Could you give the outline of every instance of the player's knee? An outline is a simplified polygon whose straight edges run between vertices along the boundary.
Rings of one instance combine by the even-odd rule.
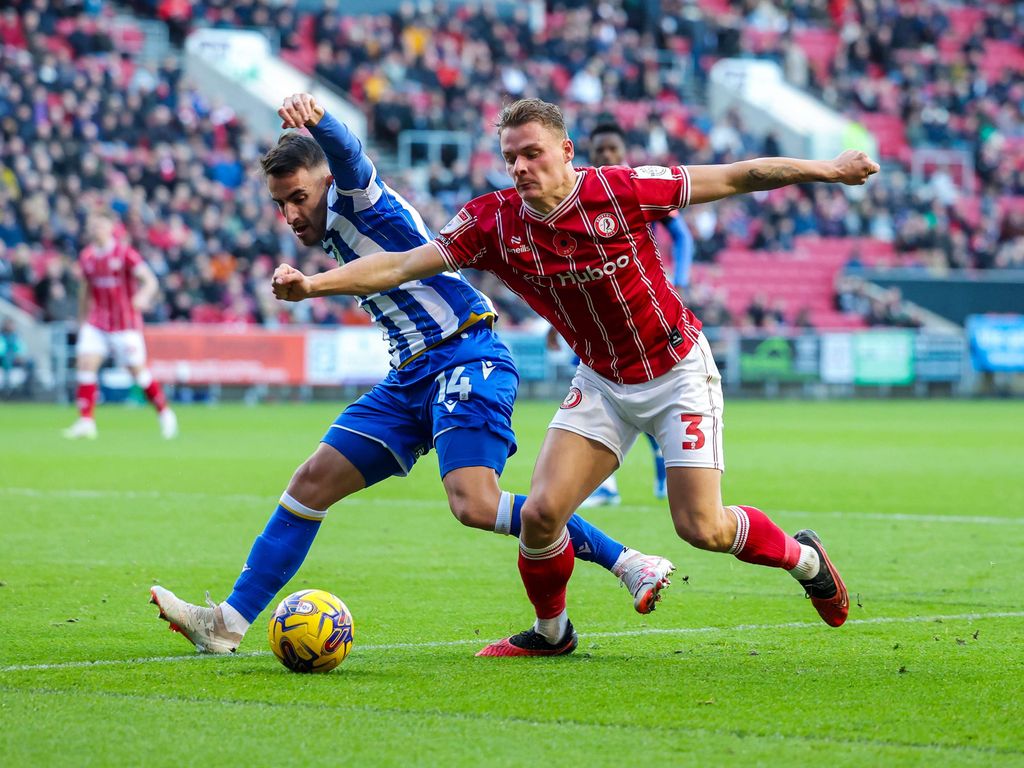
[[[531,531],[533,535],[549,539],[553,539],[565,525],[564,517],[556,507],[541,498],[534,500],[532,495],[522,511],[522,525],[524,529]]]
[[[299,466],[293,475],[288,487],[289,494],[301,500],[308,497],[314,492],[318,484],[323,481],[325,474],[322,468],[318,465],[315,454]]]
[[[488,505],[478,495],[457,489],[449,489],[448,496],[450,509],[455,518],[464,526],[486,530],[494,530],[496,516],[496,508],[492,505]]]
[[[348,494],[344,488],[347,484],[337,476],[336,467],[332,466],[321,454],[315,453],[296,470],[288,486],[287,492],[297,500],[313,509],[324,510]]]
[[[723,523],[719,514],[709,510],[709,514],[697,515],[676,515],[673,520],[677,534],[688,543],[696,548],[709,551],[727,551],[731,545],[734,536]]]

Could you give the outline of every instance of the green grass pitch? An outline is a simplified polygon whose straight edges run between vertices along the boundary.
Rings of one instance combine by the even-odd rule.
[[[809,525],[819,532],[851,589],[851,620],[838,631],[823,625],[790,576],[690,548],[674,536],[666,507],[652,499],[649,450],[638,443],[618,477],[625,504],[587,515],[610,533],[637,548],[670,556],[680,569],[657,612],[641,618],[610,573],[578,561],[568,600],[582,642],[574,656],[557,659],[476,659],[472,654],[484,643],[526,626],[532,616],[517,573],[514,540],[463,528],[449,514],[431,455],[407,479],[394,479],[335,506],[300,573],[284,592],[315,586],[341,595],[355,616],[355,647],[341,668],[322,677],[290,674],[267,652],[265,613],[234,657],[199,657],[181,636],[168,632],[146,592],[157,581],[192,601],[224,597],[285,484],[337,412],[335,404],[195,407],[180,410],[181,439],[163,443],[151,410],[101,406],[98,441],[69,443],[58,432],[74,418],[69,407],[0,406],[0,763],[7,765],[589,765],[1024,765],[1024,606],[1024,404],[1009,402],[872,402],[729,402],[726,412],[726,502],[760,505],[790,532]],[[522,402],[516,412],[521,448],[502,478],[505,488],[524,491],[553,404]]]

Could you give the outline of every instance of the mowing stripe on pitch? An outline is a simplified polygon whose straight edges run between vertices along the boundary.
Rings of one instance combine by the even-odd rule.
[[[87,489],[40,489],[16,487],[12,488],[0,488],[0,494],[38,498],[104,499],[108,498],[133,499],[167,499],[194,500],[215,499],[266,506],[270,510],[277,503],[277,497],[249,494],[218,493],[210,492],[111,490]],[[828,517],[886,521],[997,525],[1024,525],[1024,517],[1010,517],[871,512],[788,510],[770,509],[771,514],[807,517]],[[448,508],[447,500],[443,498],[433,499],[377,498],[354,497],[349,501],[339,502],[346,505],[357,504],[369,506],[437,507]],[[650,510],[665,511],[665,504],[624,504],[618,508],[625,511],[634,510]]]
[[[579,633],[582,640],[593,639],[648,636],[681,636],[698,634],[822,628],[821,622],[785,622],[772,624],[746,624],[718,627],[652,628],[633,630]],[[222,659],[234,657],[258,657],[271,655],[269,651],[258,651],[224,655],[197,654],[89,661],[74,661],[46,664],[13,665],[0,667],[0,673],[135,665],[155,663]],[[847,620],[845,626],[928,623],[947,621],[971,621],[1007,618],[1024,618],[1024,611],[898,617],[880,617]],[[450,641],[356,645],[353,650],[359,653],[414,649],[431,649],[469,645],[482,645],[488,640],[477,637]]]

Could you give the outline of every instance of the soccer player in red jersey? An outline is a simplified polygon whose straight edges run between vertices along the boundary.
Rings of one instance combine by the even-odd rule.
[[[79,328],[76,349],[76,401],[80,418],[64,432],[65,437],[94,439],[97,435],[94,412],[98,391],[98,372],[104,359],[111,354],[119,364],[128,368],[136,382],[157,410],[163,437],[169,439],[177,435],[177,418],[168,406],[163,390],[147,368],[141,313],[155,298],[158,288],[156,277],[137,251],[115,236],[115,221],[111,213],[97,212],[90,216],[87,227],[90,244],[81,251],[78,267],[82,282],[79,294]]]
[[[686,206],[750,192],[809,182],[864,184],[880,167],[860,151],[847,151],[830,161],[766,158],[712,166],[574,168],[574,149],[558,107],[533,98],[508,104],[498,121],[499,145],[515,187],[479,197],[465,206],[432,242],[407,252],[375,254],[311,277],[283,263],[272,278],[276,297],[287,300],[334,294],[365,294],[446,270],[472,266],[493,272],[559,331],[582,359],[571,388],[550,426],[538,457],[523,518],[518,569],[538,620],[530,629],[485,647],[478,656],[561,655],[575,650],[577,639],[566,610],[566,587],[574,566],[564,521],[618,464],[642,430],[656,435],[668,467],[668,501],[677,534],[696,548],[733,554],[742,561],[786,570],[800,582],[824,622],[839,627],[848,617],[848,593],[816,534],[808,529],[788,536],[756,506],[724,506],[721,498],[723,401],[720,376],[698,320],[669,285],[648,224]]]

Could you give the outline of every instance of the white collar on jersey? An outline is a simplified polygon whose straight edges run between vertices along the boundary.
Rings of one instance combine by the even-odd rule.
[[[532,217],[540,221],[550,221],[556,218],[570,206],[574,204],[575,200],[578,196],[581,185],[584,177],[587,172],[586,168],[582,169],[575,169],[577,174],[575,183],[571,192],[550,211],[544,215],[523,201],[523,210]]]

